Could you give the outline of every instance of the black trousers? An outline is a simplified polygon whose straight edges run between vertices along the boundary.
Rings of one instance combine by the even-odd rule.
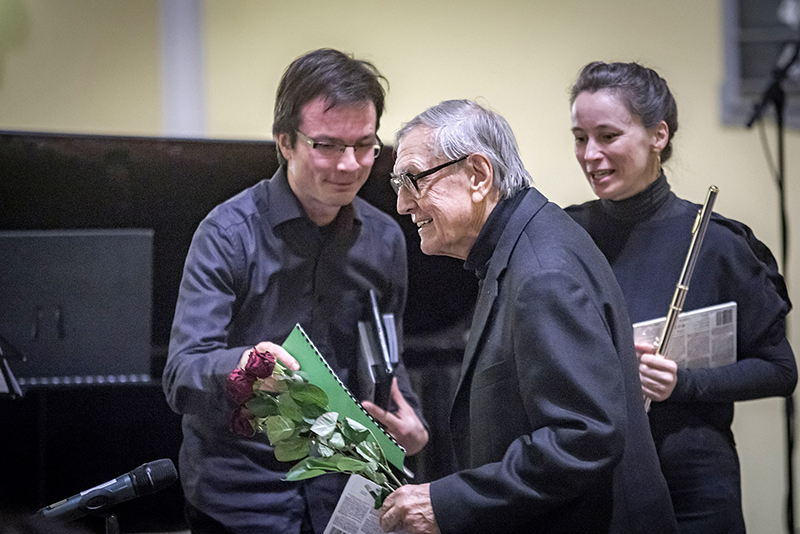
[[[235,533],[213,518],[204,513],[192,505],[187,501],[185,501],[185,516],[192,534],[235,534]],[[310,519],[307,513],[304,517],[301,525],[300,534],[314,534]]]

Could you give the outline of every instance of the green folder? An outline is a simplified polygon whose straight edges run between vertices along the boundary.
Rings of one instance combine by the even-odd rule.
[[[319,387],[328,395],[329,409],[357,421],[370,430],[380,446],[389,462],[402,472],[404,468],[405,451],[377,422],[354,397],[333,371],[298,323],[283,344],[283,348],[299,362],[301,370],[308,373],[310,382]]]

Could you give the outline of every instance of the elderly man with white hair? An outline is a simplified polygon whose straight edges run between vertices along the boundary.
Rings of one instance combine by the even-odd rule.
[[[443,101],[405,124],[396,137],[397,157],[392,178],[399,213],[409,215],[417,225],[423,253],[459,257],[480,281],[480,289],[451,415],[451,433],[460,471],[428,484],[403,486],[387,498],[380,512],[382,529],[419,533],[494,532],[502,533],[563,532],[667,533],[677,530],[666,484],[660,470],[643,403],[631,328],[622,293],[606,260],[589,237],[572,219],[535,189],[519,157],[515,137],[503,117],[469,100]]]

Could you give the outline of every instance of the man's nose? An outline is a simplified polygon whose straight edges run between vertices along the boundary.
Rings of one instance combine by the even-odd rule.
[[[340,156],[337,167],[343,171],[354,171],[360,168],[361,165],[356,155],[354,147],[346,147],[344,151]]]
[[[405,185],[399,188],[397,195],[397,199],[396,208],[398,213],[402,215],[409,215],[416,205],[416,202],[412,193]]]

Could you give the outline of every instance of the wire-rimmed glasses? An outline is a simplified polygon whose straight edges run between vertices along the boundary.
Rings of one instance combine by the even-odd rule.
[[[377,158],[383,146],[382,142],[376,134],[374,142],[353,144],[351,145],[329,141],[318,141],[310,137],[298,130],[295,130],[303,142],[307,143],[312,149],[316,151],[322,156],[328,158],[338,158],[345,152],[347,148],[353,148],[356,158],[360,159],[371,153],[373,158]]]

